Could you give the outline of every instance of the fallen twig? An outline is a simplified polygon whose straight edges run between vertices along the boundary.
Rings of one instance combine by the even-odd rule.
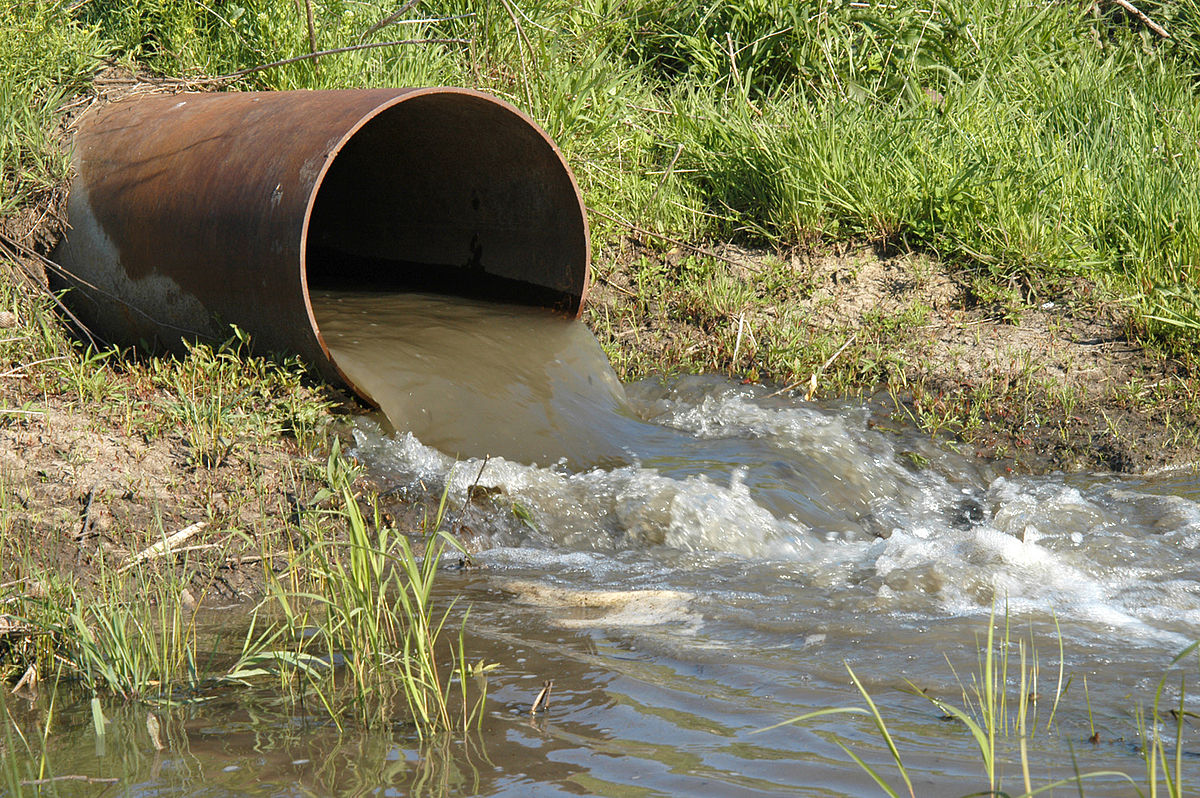
[[[82,521],[80,529],[75,537],[76,541],[83,541],[86,537],[92,522],[91,511],[95,496],[95,488],[92,488],[89,492],[86,499],[86,503],[82,517]]]
[[[826,361],[808,378],[809,388],[804,399],[809,402],[815,394],[817,381],[820,375],[856,340],[858,333],[856,332]],[[799,380],[767,395],[762,398],[772,398],[793,390],[803,384],[806,380]]]
[[[732,358],[732,364],[735,368],[738,359],[742,342],[745,323],[745,314],[743,313],[739,315],[737,332],[734,350]]]
[[[546,680],[531,706],[530,711],[531,716],[536,715],[539,709],[547,709],[549,704],[549,698],[554,684],[553,680]]]
[[[0,254],[7,252],[13,262],[19,264],[23,273],[30,284],[50,298],[59,310],[63,312],[75,325],[81,334],[97,349],[99,348],[93,335],[87,326],[65,306],[57,294],[39,282],[26,265],[22,263],[15,257],[14,250],[42,261],[45,265],[50,266],[62,273],[65,269],[18,241],[12,239],[0,233],[0,242],[6,246],[0,246]]]
[[[665,171],[654,192],[646,206],[648,208],[652,208],[657,201],[663,187],[672,174],[677,163],[684,150],[684,144],[679,144],[676,152],[670,163]]]
[[[68,359],[64,356],[56,356],[54,357],[46,358],[28,363],[24,364],[20,364],[14,368],[0,374],[0,378],[15,377],[25,377],[25,369],[38,365],[50,362],[61,361]]]
[[[1164,28],[1127,0],[1109,0],[1136,18],[1145,25],[1152,31],[1162,38],[1169,40],[1172,38]]]
[[[593,208],[588,208],[588,213],[595,215],[626,227],[632,231],[643,235],[653,237],[674,245],[708,257],[712,257],[738,267],[754,270],[752,266],[711,250],[696,246],[671,237],[644,229],[622,218],[610,215]]]
[[[621,292],[632,298],[637,298],[636,292],[630,290],[613,282],[605,276],[599,276],[598,279],[617,291]]]
[[[371,34],[391,24],[398,22],[400,17],[409,10],[416,6],[419,0],[408,0],[399,7],[399,8],[370,27],[360,36],[359,41],[362,42]]]
[[[13,688],[11,692],[18,695],[22,690],[27,690],[35,693],[39,679],[36,665],[30,665]]]
[[[90,784],[115,784],[121,781],[117,778],[109,778],[93,777],[82,775],[64,775],[33,780],[23,780],[19,783],[23,786],[36,786],[49,784],[64,781],[78,781]]]
[[[314,54],[313,61],[314,69],[319,72],[319,63],[316,56],[317,50],[313,11],[311,0],[304,0],[304,10],[306,14],[307,26],[310,48],[310,53]]]
[[[116,302],[158,326],[195,337],[204,337],[200,332],[162,321],[118,296],[102,289],[78,276],[56,262],[28,247],[0,233],[0,244],[5,244],[18,251],[41,262],[46,268],[63,278],[73,281],[94,292],[112,301]],[[70,318],[95,349],[99,350],[99,346],[90,329],[66,307],[56,293],[40,283],[29,273],[25,266],[21,264],[26,275],[37,288],[48,296],[62,312]],[[14,257],[14,262],[21,263]]]
[[[390,46],[425,44],[469,44],[470,40],[459,38],[429,38],[421,39],[397,40],[384,42],[368,43],[320,51],[243,69],[235,72],[205,80],[194,81],[198,84],[231,81],[264,70],[321,57],[355,51]]]
[[[207,527],[208,523],[204,521],[200,521],[167,536],[163,539],[130,557],[128,561],[119,571],[123,572],[142,562],[171,554],[175,546],[187,540]]]

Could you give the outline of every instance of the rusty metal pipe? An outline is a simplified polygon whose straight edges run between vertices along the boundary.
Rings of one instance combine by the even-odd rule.
[[[224,340],[232,323],[249,332],[260,351],[298,353],[327,377],[371,399],[344,375],[330,355],[309,302],[309,287],[437,290],[548,306],[577,316],[587,291],[590,251],[585,209],[574,178],[554,144],[530,118],[501,100],[476,91],[455,88],[389,89],[162,95],[122,101],[93,111],[81,122],[75,142],[76,176],[68,203],[69,232],[51,257],[71,275],[64,280],[72,310],[110,342],[178,346],[181,339]]]

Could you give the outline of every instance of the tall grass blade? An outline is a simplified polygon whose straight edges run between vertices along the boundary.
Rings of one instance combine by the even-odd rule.
[[[846,664],[847,670],[852,680],[867,704],[871,715],[892,756],[907,787],[910,795],[915,797],[914,789],[894,741],[878,709],[870,695],[850,666]]]

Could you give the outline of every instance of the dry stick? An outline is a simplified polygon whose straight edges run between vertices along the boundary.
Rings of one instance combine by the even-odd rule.
[[[750,99],[750,94],[746,86],[738,69],[736,59],[736,53],[742,50],[735,51],[731,33],[727,31],[726,36],[729,57],[731,65],[731,72],[736,82],[736,87],[739,93],[745,101],[747,106],[758,116],[761,117],[762,113],[753,103]]]
[[[81,541],[86,538],[91,522],[91,512],[95,496],[95,488],[93,487],[88,493],[85,507],[79,532],[75,535],[76,541]]]
[[[0,378],[13,377],[21,378],[27,375],[23,372],[28,368],[50,362],[62,361],[68,359],[64,356],[55,356],[20,365],[8,371],[0,373]]]
[[[315,72],[319,73],[319,62],[316,56],[317,50],[314,22],[314,18],[311,0],[304,0],[304,7],[306,14],[307,25],[310,47],[310,53],[314,56],[312,59]]]
[[[130,557],[127,563],[119,569],[118,573],[123,573],[138,564],[147,560],[166,556],[172,553],[174,546],[187,540],[207,527],[207,522],[200,521],[167,536],[163,539]]]
[[[745,93],[740,74],[737,67],[736,56],[731,34],[728,30],[725,35],[731,67],[731,73],[734,79],[738,91],[744,95]]]
[[[259,563],[265,561],[270,561],[288,556],[287,552],[282,551],[265,555],[231,556],[226,558],[223,567],[229,567]],[[196,547],[188,547],[185,549],[181,549],[176,551],[185,551]]]
[[[18,264],[30,284],[50,298],[58,309],[72,321],[81,334],[85,337],[94,348],[99,349],[96,339],[88,327],[64,305],[59,296],[38,281],[25,264],[21,263],[15,255],[14,250],[42,261],[45,265],[53,268],[61,274],[69,274],[65,269],[41,255],[34,250],[0,233],[0,253],[6,252],[12,261]]]
[[[62,781],[79,781],[91,784],[115,784],[121,781],[117,778],[109,778],[93,777],[82,775],[64,775],[60,776],[31,780],[23,780],[19,783],[23,786],[36,786],[50,784]]]
[[[546,680],[531,706],[530,711],[531,716],[536,715],[539,709],[548,709],[549,701],[549,697],[554,685],[553,680]]]
[[[21,678],[13,688],[11,693],[16,694],[23,689],[27,689],[31,691],[36,691],[37,685],[39,679],[36,664],[31,664],[26,670]]]
[[[522,64],[523,84],[526,96],[527,107],[532,109],[533,105],[531,90],[529,84],[529,72],[525,57],[526,49],[531,60],[533,56],[532,49],[516,15],[508,0],[501,0],[514,25],[518,41],[518,49]]]
[[[684,144],[679,144],[675,154],[663,175],[652,196],[646,208],[653,208],[658,199],[661,191],[666,182],[670,177],[684,149]]]
[[[70,279],[139,315],[156,325],[192,336],[205,337],[203,333],[163,321],[115,295],[85,280],[54,261],[0,233],[0,243],[4,243],[30,257],[37,259],[47,268],[62,277]],[[26,274],[36,287],[52,299],[57,307],[70,318],[93,346],[98,349],[95,338],[89,328],[68,309],[63,304],[57,295],[42,285],[26,270]]]
[[[360,43],[373,33],[385,27],[398,21],[402,15],[417,5],[420,0],[408,0],[398,8],[398,9],[369,28],[359,38]]]
[[[409,19],[396,19],[391,17],[378,23],[360,36],[360,41],[364,40],[366,36],[388,25],[412,25],[441,23],[463,19],[468,19],[476,16],[475,11],[461,14],[447,16]]]
[[[239,70],[228,74],[208,79],[193,81],[197,85],[235,80],[253,73],[276,67],[283,66],[328,55],[332,55],[361,50],[383,47],[413,44],[470,44],[470,40],[459,38],[431,38],[427,39],[414,39],[369,43],[350,46],[321,51]]]
[[[598,279],[615,290],[623,293],[632,298],[638,298],[636,292],[630,290],[613,282],[605,276],[599,276]]]
[[[206,544],[198,544],[190,546],[180,547],[171,549],[171,554],[179,554],[197,551],[204,551],[222,548],[223,544],[219,543],[210,543]],[[234,559],[230,557],[229,559]]]
[[[1109,0],[1121,7],[1140,21],[1160,37],[1168,40],[1172,38],[1168,32],[1161,26],[1127,0]]]
[[[720,260],[755,272],[755,268],[743,262],[740,262],[711,250],[696,246],[671,237],[644,229],[622,218],[610,215],[590,207],[587,212],[626,227],[634,232],[655,238],[702,255]]]
[[[737,333],[731,366],[735,368],[738,358],[743,337],[745,321],[745,315],[744,312],[739,315]]]
[[[810,376],[809,380],[810,384],[810,388],[805,397],[806,401],[810,400],[814,394],[816,381],[821,374],[856,340],[858,334],[856,331],[837,351]],[[778,396],[795,389],[805,382],[805,380],[799,380],[767,395],[763,399]]]

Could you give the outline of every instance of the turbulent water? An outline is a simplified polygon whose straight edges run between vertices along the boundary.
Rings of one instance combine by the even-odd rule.
[[[921,682],[922,688],[954,696],[978,666],[977,641],[994,614],[1027,640],[1026,655],[1055,660],[1062,643],[1068,696],[1055,721],[1070,729],[1042,753],[1051,771],[1102,722],[1105,739],[1118,739],[1099,761],[1105,766],[1136,751],[1130,717],[1137,700],[1146,703],[1173,656],[1200,635],[1200,480],[1191,472],[1134,479],[1104,474],[1038,477],[1014,475],[884,420],[862,404],[821,404],[774,396],[767,389],[704,376],[616,387],[583,326],[526,310],[471,307],[467,338],[438,374],[472,375],[451,392],[419,401],[454,410],[460,431],[437,430],[381,398],[397,433],[364,421],[356,431],[356,455],[394,483],[448,484],[488,575],[473,618],[497,640],[551,638],[567,629],[589,641],[564,648],[620,681],[638,661],[631,718],[613,723],[609,733],[632,750],[639,735],[683,735],[690,741],[639,756],[646,760],[680,756],[691,747],[727,750],[711,777],[730,791],[756,772],[762,791],[790,790],[806,782],[760,763],[797,742],[730,753],[722,739],[814,707],[853,703],[844,665],[880,690]],[[485,435],[469,447],[457,435],[477,433],[473,396],[494,400],[480,417],[485,432],[503,418],[537,442],[529,448]],[[490,515],[465,499],[472,484],[495,490]],[[972,758],[966,745],[929,771],[950,774]],[[698,781],[659,781],[659,789],[697,789]],[[404,307],[407,325],[424,328],[413,305]],[[1078,693],[1084,676],[1089,680],[1086,721]],[[355,355],[379,363],[411,356]],[[552,409],[530,413],[528,396]],[[952,778],[945,794],[962,794],[961,782]],[[911,744],[929,755],[922,731]],[[524,520],[502,512],[506,506],[523,509]],[[444,304],[429,305],[440,326]],[[492,370],[464,365],[477,357]]]
[[[316,309],[338,364],[376,397],[399,435],[360,427],[358,453],[375,468],[407,479],[445,478],[456,460],[491,456],[487,466],[456,469],[452,494],[463,497],[469,482],[501,489],[532,513],[534,526],[492,528],[481,541],[494,563],[550,563],[569,552],[583,570],[607,574],[614,558],[624,561],[618,571],[676,569],[682,574],[719,563],[754,563],[768,578],[736,578],[742,594],[757,586],[775,602],[789,592],[800,607],[806,595],[821,594],[823,613],[909,613],[951,616],[990,611],[994,598],[1006,602],[1010,612],[1055,615],[1082,634],[1121,635],[1126,644],[1185,644],[1200,631],[1199,488],[1191,476],[1132,479],[1100,475],[1044,478],[1006,475],[919,436],[874,430],[867,407],[851,405],[824,406],[771,396],[767,389],[709,378],[643,382],[623,392],[586,327],[541,311],[426,296],[326,295]]]
[[[318,322],[337,366],[373,398],[396,429],[412,433],[431,446],[462,457],[496,455],[524,462],[554,463],[561,460],[578,467],[622,459],[621,440],[636,437],[637,424],[627,409],[620,384],[590,332],[581,324],[537,308],[497,304],[428,294],[314,292],[311,299]]]
[[[1146,712],[1165,673],[1164,705],[1178,706],[1181,673],[1196,678],[1195,654],[1174,667],[1171,659],[1200,635],[1200,483],[1192,471],[1137,478],[1100,474],[1022,476],[954,451],[861,404],[807,402],[709,376],[619,386],[583,325],[527,309],[450,304],[440,298],[323,296],[316,316],[340,365],[378,400],[391,421],[361,419],[354,431],[354,455],[389,485],[449,490],[452,529],[476,549],[476,568],[442,573],[442,589],[470,606],[468,646],[474,655],[496,664],[483,732],[459,745],[423,750],[400,730],[342,734],[317,719],[266,710],[271,700],[213,702],[174,717],[173,735],[187,745],[151,757],[137,741],[145,720],[134,711],[113,720],[133,730],[105,755],[85,745],[59,755],[59,771],[118,773],[136,794],[879,795],[878,787],[839,745],[845,744],[908,795],[871,719],[833,714],[762,732],[790,716],[863,703],[848,667],[877,701],[920,796],[960,796],[986,789],[979,751],[970,734],[924,697],[935,696],[972,710],[989,619],[1009,638],[1006,680],[1009,696],[1028,695],[1032,786],[1079,772],[1124,770],[1145,788],[1137,712]],[[1185,714],[1180,766],[1189,785],[1200,779],[1200,732]],[[1023,793],[1013,725],[998,750],[1002,787]],[[1086,796],[1136,795],[1131,782],[1110,774],[1087,781]],[[528,708],[547,680],[554,682],[550,707],[531,717]],[[58,722],[87,730],[91,718],[85,701]],[[1005,722],[1015,724],[1017,700],[1012,698]],[[1174,740],[1174,721],[1158,728]],[[1048,794],[1079,795],[1069,786]]]

